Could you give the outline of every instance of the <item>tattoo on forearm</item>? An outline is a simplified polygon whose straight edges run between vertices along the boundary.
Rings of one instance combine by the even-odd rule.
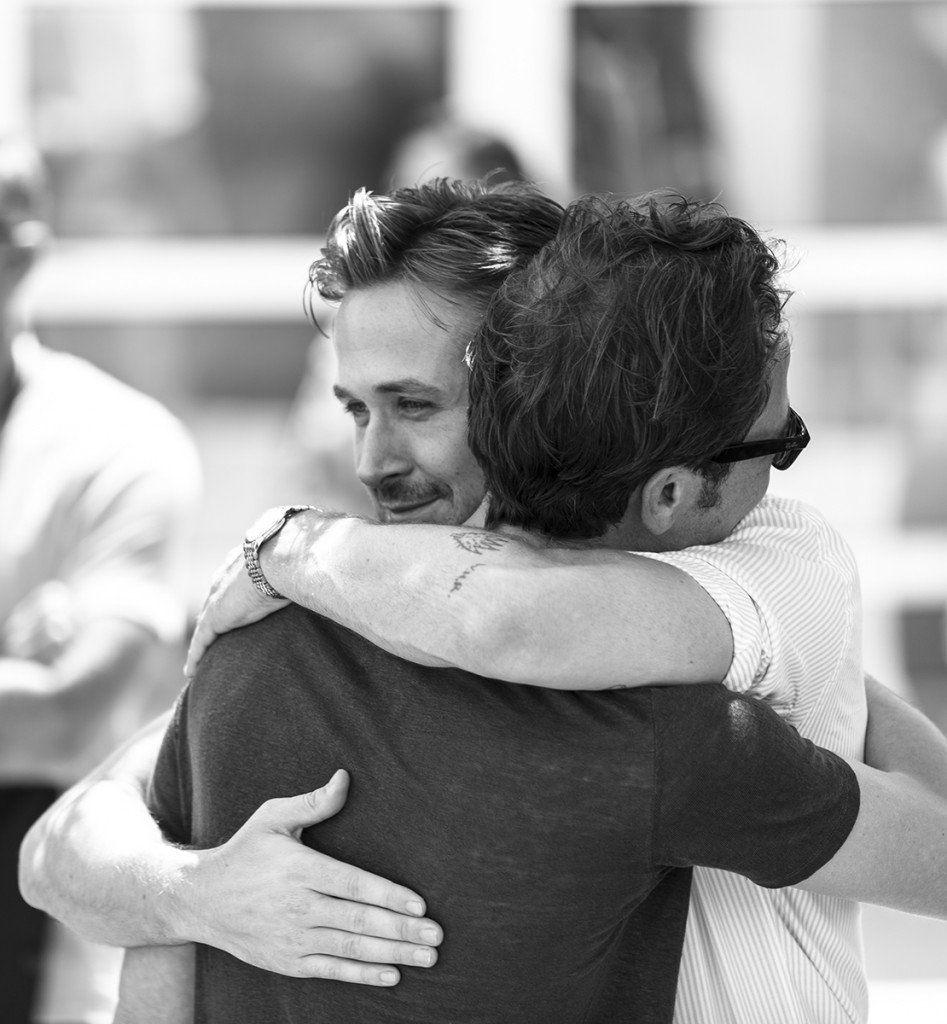
[[[501,549],[509,543],[509,538],[481,532],[468,531],[451,534],[455,542],[459,547],[474,554],[482,554],[488,551],[496,551]]]
[[[486,563],[475,563],[455,579],[455,580],[448,596],[452,593],[459,591],[462,587],[464,580],[474,572],[476,568],[483,566]]]

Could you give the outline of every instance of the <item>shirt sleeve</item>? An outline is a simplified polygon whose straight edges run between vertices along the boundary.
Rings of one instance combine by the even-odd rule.
[[[680,688],[671,687],[655,689],[655,807],[653,853],[656,866],[707,866],[738,873],[767,888],[794,885],[811,875],[833,857],[853,828],[859,809],[859,788],[854,772],[842,758],[807,741],[761,701],[730,692],[720,685]]]
[[[723,684],[734,692],[745,693],[755,689],[766,674],[772,660],[772,643],[765,617],[746,589],[723,570],[702,556],[703,547],[665,553],[648,553],[647,557],[668,563],[687,573],[705,590],[720,608],[730,624],[734,648],[732,660]]]

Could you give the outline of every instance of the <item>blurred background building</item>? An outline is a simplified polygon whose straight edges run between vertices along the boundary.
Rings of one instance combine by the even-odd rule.
[[[852,542],[863,570],[867,668],[947,725],[947,3],[931,0],[743,0],[739,2],[567,2],[563,0],[283,0],[279,3],[95,0],[5,0],[0,9],[0,131],[25,131],[38,142],[54,174],[56,248],[38,276],[29,304],[46,344],[80,354],[170,406],[194,432],[204,461],[207,491],[191,579],[196,606],[217,563],[262,505],[316,497],[357,510],[361,499],[345,465],[348,425],[326,393],[332,357],[302,313],[301,291],[327,222],[357,185],[381,189],[438,173],[465,174],[473,157],[535,179],[560,200],[590,190],[633,191],[669,186],[724,205],[789,243],[795,349],[791,393],[816,439],[803,458],[773,488],[819,504]],[[890,1020],[947,1021],[947,925],[871,911],[866,933],[878,1021]]]

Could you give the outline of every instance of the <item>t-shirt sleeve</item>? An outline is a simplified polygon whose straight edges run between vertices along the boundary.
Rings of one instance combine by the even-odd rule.
[[[836,755],[805,740],[761,701],[728,691],[721,686],[655,689],[655,808],[653,846],[655,866],[707,866],[738,873],[767,888],[794,885],[810,876],[833,857],[853,828],[859,809],[859,784],[850,766]]]
[[[165,733],[147,793],[147,802],[150,812],[160,826],[167,840],[180,845],[188,845],[193,842],[190,759],[186,740],[187,724],[187,699],[190,687],[186,686],[179,696],[172,718]]]

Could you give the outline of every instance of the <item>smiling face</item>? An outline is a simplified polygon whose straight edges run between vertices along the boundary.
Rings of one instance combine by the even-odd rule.
[[[355,423],[356,471],[373,500],[377,516],[383,522],[424,522],[458,524],[468,519],[484,499],[484,478],[467,445],[467,374],[463,355],[479,311],[403,283],[388,283],[351,291],[343,298],[335,321],[334,340],[338,362],[338,379],[334,392]]]

